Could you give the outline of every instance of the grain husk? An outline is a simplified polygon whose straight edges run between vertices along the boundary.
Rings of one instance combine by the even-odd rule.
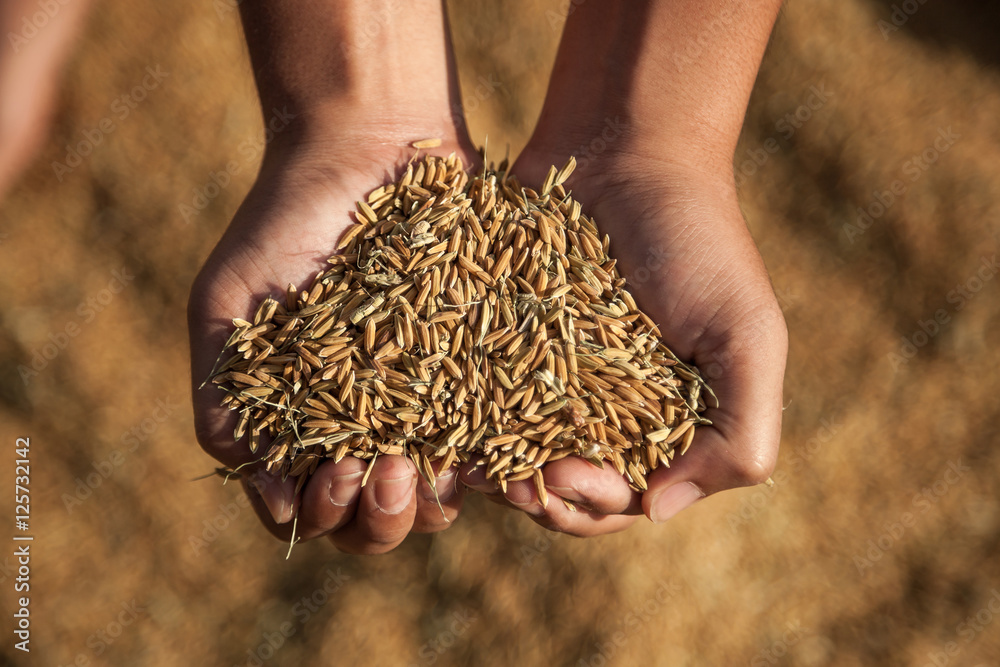
[[[283,295],[262,299],[251,320],[239,318],[210,380],[226,392],[224,406],[239,413],[234,440],[246,439],[273,473],[299,478],[299,489],[322,461],[351,455],[372,462],[379,454],[409,456],[426,477],[439,465],[476,461],[504,489],[508,481],[532,480],[541,502],[547,504],[543,466],[567,456],[579,456],[599,467],[609,461],[637,493],[646,490],[648,475],[691,447],[697,426],[711,424],[703,415],[714,395],[694,366],[682,362],[663,343],[653,319],[639,309],[608,252],[610,241],[564,187],[576,164],[572,159],[561,169],[552,168],[539,191],[523,187],[504,165],[471,175],[455,155],[446,158],[425,156],[408,164],[399,181],[380,187],[358,204],[354,223],[341,237],[327,267],[300,290],[291,284]]]

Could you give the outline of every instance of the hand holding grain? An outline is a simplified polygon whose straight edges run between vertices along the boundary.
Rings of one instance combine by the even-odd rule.
[[[624,529],[642,512],[655,522],[664,521],[705,495],[766,480],[775,464],[780,433],[782,385],[788,336],[764,266],[739,211],[731,175],[722,170],[714,177],[692,168],[674,168],[638,155],[618,155],[587,166],[567,184],[611,237],[611,251],[640,306],[659,324],[665,342],[680,358],[692,361],[707,378],[722,407],[706,412],[713,425],[698,428],[690,451],[649,475],[648,488],[642,495],[630,490],[618,476],[588,466],[577,459],[565,459],[548,465],[545,472],[550,492],[576,502],[577,512],[568,511],[561,503],[551,503],[543,510],[528,485],[509,485],[505,495],[475,472],[468,481],[495,500],[524,508],[543,526],[579,535],[594,535]],[[543,174],[553,156],[530,146],[513,168],[529,182]]]
[[[267,295],[281,294],[288,283],[301,285],[325,267],[325,249],[331,248],[350,223],[349,215],[359,192],[367,192],[382,184],[390,170],[413,151],[405,142],[393,148],[391,132],[381,133],[377,145],[362,153],[365,158],[317,158],[312,150],[295,151],[295,156],[266,159],[260,176],[193,286],[189,310],[197,433],[204,450],[228,467],[239,468],[245,487],[262,522],[276,536],[287,541],[292,537],[293,515],[297,515],[296,540],[326,535],[341,550],[354,553],[379,553],[395,547],[410,531],[429,532],[445,528],[458,514],[464,490],[456,482],[456,467],[440,471],[435,485],[443,508],[439,508],[433,492],[409,461],[400,456],[380,456],[362,489],[362,476],[368,464],[352,457],[320,465],[304,487],[296,493],[294,477],[284,481],[263,471],[259,452],[252,454],[245,439],[236,444],[233,438],[234,420],[231,413],[218,405],[223,393],[213,386],[196,389],[209,374],[232,328],[232,316],[237,313],[252,314],[258,302]],[[356,136],[349,144],[355,148],[367,141]],[[453,142],[444,149],[462,152],[462,148]]]
[[[541,183],[548,168],[574,154],[587,165],[569,185],[612,237],[612,251],[642,307],[657,320],[667,345],[702,368],[724,407],[708,414],[716,426],[699,430],[693,450],[670,468],[658,467],[641,497],[610,465],[599,471],[573,456],[545,467],[547,490],[572,502],[539,504],[535,486],[523,480],[509,484],[505,495],[496,494],[481,468],[464,467],[461,480],[527,512],[545,526],[583,536],[625,529],[641,511],[655,521],[664,520],[705,494],[766,479],[776,458],[786,342],[785,326],[759,257],[742,220],[732,182],[731,160],[753,78],[780,2],[734,7],[722,0],[653,0],[639,3],[586,3],[571,12],[538,128],[513,170],[525,183]],[[418,137],[443,137],[442,155],[453,149],[470,165],[474,156],[458,115],[457,84],[439,2],[416,0],[386,18],[361,0],[303,6],[248,0],[240,8],[264,110],[281,109],[300,120],[268,147],[260,177],[194,285],[189,312],[195,385],[206,379],[228,336],[232,315],[252,312],[263,296],[281,294],[289,280],[304,283],[320,269],[325,252],[347,224],[354,200],[390,180]],[[395,547],[410,530],[438,530],[459,512],[462,488],[452,470],[441,471],[437,485],[445,516],[409,461],[396,455],[378,458],[362,490],[365,462],[354,458],[321,463],[300,491],[247,463],[260,457],[232,439],[236,416],[219,406],[220,391],[209,389],[195,393],[196,425],[202,446],[225,465],[240,468],[262,521],[280,538],[291,538],[291,517],[298,516],[297,537],[328,535],[339,548],[356,553],[380,553]],[[380,35],[371,40],[366,27],[378,24]]]
[[[579,166],[567,186],[611,237],[611,252],[640,306],[659,324],[665,343],[680,357],[700,367],[722,406],[706,413],[714,426],[699,429],[689,453],[650,475],[647,491],[640,496],[609,471],[595,471],[575,458],[556,462],[544,473],[552,491],[592,510],[571,512],[554,502],[543,512],[526,488],[515,488],[493,498],[524,507],[542,525],[579,535],[594,535],[624,529],[642,512],[659,523],[707,494],[767,479],[776,459],[780,433],[782,384],[787,347],[787,331],[762,262],[739,210],[732,168],[733,157],[757,70],[781,2],[733,3],[726,0],[645,0],[633,3],[578,3],[569,13],[538,125],[513,170],[525,183],[541,182],[549,166],[575,154]],[[480,477],[471,479],[483,492],[492,490]]]
[[[506,491],[513,482],[532,480],[542,510],[549,504],[544,469],[567,456],[580,456],[599,469],[611,465],[635,492],[645,491],[648,474],[687,452],[699,427],[712,424],[700,416],[715,397],[700,375],[662,344],[657,326],[637,306],[607,251],[609,240],[562,185],[575,168],[572,159],[559,171],[553,165],[539,189],[522,186],[504,167],[467,173],[459,156],[414,158],[398,181],[379,188],[358,203],[357,223],[345,232],[328,267],[300,290],[291,284],[281,300],[266,296],[247,318],[234,318],[235,329],[210,381],[226,391],[222,404],[240,415],[232,437],[263,457],[268,473],[296,478],[296,494],[325,460],[352,457],[369,462],[361,486],[381,456],[406,456],[435,489],[437,472],[458,460],[472,464]],[[562,498],[568,511],[578,511],[570,499]]]
[[[417,0],[392,6],[360,0],[307,3],[284,3],[271,0],[243,0],[239,8],[265,119],[277,110],[294,120],[268,143],[259,177],[192,288],[189,312],[194,387],[207,378],[238,314],[250,315],[262,297],[282,294],[290,281],[300,286],[325,266],[326,256],[350,221],[350,212],[359,196],[385,183],[413,152],[409,142],[426,137],[441,137],[445,153],[454,150],[470,164],[476,159],[458,113],[457,80],[449,54],[442,5],[435,0]],[[403,457],[381,456],[362,490],[363,462],[355,459],[323,464],[297,495],[291,478],[285,483],[253,466],[242,468],[244,485],[257,484],[248,492],[263,523],[278,537],[289,540],[297,516],[296,537],[304,539],[325,535],[341,550],[356,553],[382,553],[395,547],[411,530],[430,531],[448,527],[429,489]],[[225,465],[235,467],[258,458],[244,442],[233,443],[234,416],[218,405],[223,393],[212,386],[194,393],[196,426],[202,448]],[[437,481],[446,517],[457,516],[463,490],[454,484],[454,476],[446,470]]]

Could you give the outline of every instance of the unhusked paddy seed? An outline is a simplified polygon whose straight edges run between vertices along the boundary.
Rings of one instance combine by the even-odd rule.
[[[227,394],[222,404],[240,413],[233,439],[247,438],[254,452],[265,435],[271,440],[263,458],[269,471],[297,477],[299,489],[322,461],[351,455],[372,462],[378,454],[409,456],[423,475],[432,475],[431,463],[481,461],[489,477],[505,488],[508,481],[533,479],[540,501],[547,505],[543,465],[573,454],[601,467],[608,460],[636,492],[645,491],[648,474],[691,446],[696,426],[707,424],[705,395],[715,397],[695,368],[680,361],[661,341],[657,326],[635,303],[608,252],[609,240],[563,186],[576,164],[572,158],[561,170],[551,169],[540,192],[522,186],[502,165],[472,176],[455,155],[444,158],[428,156],[409,164],[399,181],[379,188],[358,204],[355,223],[343,235],[327,267],[303,291],[290,284],[282,298],[265,298],[250,321],[238,318],[223,352],[233,353],[210,377]],[[434,141],[422,141],[413,147],[433,147]]]

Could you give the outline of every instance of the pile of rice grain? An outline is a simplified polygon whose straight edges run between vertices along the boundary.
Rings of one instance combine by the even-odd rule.
[[[442,466],[478,459],[501,488],[511,481],[533,479],[542,503],[547,503],[543,465],[573,454],[600,466],[609,461],[636,492],[646,489],[646,475],[689,447],[706,405],[702,389],[709,391],[696,369],[681,362],[660,340],[656,324],[638,308],[608,253],[609,241],[561,185],[576,166],[573,159],[559,172],[553,166],[540,192],[521,187],[505,166],[470,176],[455,155],[411,161],[399,181],[379,188],[357,205],[357,223],[345,233],[329,266],[302,292],[290,284],[283,300],[263,299],[251,321],[234,319],[236,329],[225,346],[235,352],[210,378],[227,392],[222,404],[240,413],[234,440],[247,436],[252,452],[270,441],[263,458],[269,470],[297,477],[299,489],[322,461],[350,456],[373,461],[379,454],[408,456],[433,484],[435,460]]]

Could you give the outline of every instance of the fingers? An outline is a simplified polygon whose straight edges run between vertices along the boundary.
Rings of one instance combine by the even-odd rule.
[[[220,317],[220,313],[242,314],[250,309],[251,294],[247,293],[244,298],[233,298],[221,303],[218,296],[199,282],[193,287],[188,309],[192,375],[192,394],[196,436],[203,450],[224,465],[234,468],[260,458],[251,452],[245,435],[238,443],[232,437],[239,415],[221,406],[221,402],[226,393],[208,380],[217,363],[223,363],[233,351],[223,349],[231,330],[231,322]],[[266,447],[257,450],[263,453]]]
[[[530,481],[508,482],[506,492],[502,492],[499,486],[492,480],[486,478],[486,466],[471,462],[462,466],[459,473],[459,482],[470,489],[481,493],[494,503],[521,510],[532,516],[539,516],[544,513],[544,509],[538,500],[537,494],[534,493],[534,484]]]
[[[600,514],[641,514],[641,500],[639,495],[631,490],[623,476],[607,461],[601,469],[578,457],[567,457],[547,465],[544,472],[547,491],[572,502],[578,506]]]
[[[723,490],[762,483],[769,477],[776,463],[780,438],[782,410],[782,388],[787,346],[787,332],[779,310],[775,315],[765,310],[759,313],[756,320],[749,318],[747,324],[733,328],[723,343],[708,358],[726,360],[704,368],[722,408],[709,410],[706,416],[714,422],[712,426],[698,428],[690,450],[683,456],[675,458],[670,469],[658,469],[650,476],[648,489],[643,498],[643,510],[655,523],[665,521],[703,497]]]
[[[265,528],[281,541],[289,541],[292,535],[293,525],[289,515],[294,513],[297,508],[297,504],[293,502],[291,509],[287,508],[280,502],[286,492],[290,494],[285,485],[292,483],[291,491],[294,491],[294,480],[289,479],[284,482],[275,482],[265,481],[265,477],[274,477],[266,473],[257,473],[241,477],[240,482],[251,503],[252,507]],[[281,524],[277,522],[271,508],[280,509],[279,518],[283,520]]]
[[[259,468],[240,478],[259,519],[271,533],[283,541],[291,540],[295,517],[295,539],[303,541],[326,535],[342,551],[358,554],[384,553],[398,546],[409,532],[436,532],[449,527],[459,514],[465,493],[457,483],[457,467],[452,467],[435,478],[436,492],[417,472],[412,463],[403,457],[385,456],[376,461],[365,486],[360,486],[370,463],[350,456],[338,462],[328,461],[320,465],[305,485],[299,497],[293,497],[296,478],[281,480]]]
[[[557,496],[550,494],[548,506],[542,516],[532,516],[532,520],[550,530],[569,534],[579,537],[590,537],[618,532],[627,529],[640,517],[633,515],[612,514],[608,515],[579,508],[572,510]]]
[[[496,483],[486,478],[486,466],[479,463],[483,460],[475,461],[462,465],[459,470],[459,482],[469,488],[481,493],[491,500],[503,504],[509,504]]]
[[[368,479],[357,500],[354,519],[338,530],[330,534],[330,539],[339,550],[355,554],[376,554],[388,552],[400,544],[413,527],[417,507],[416,498],[417,471],[410,459],[394,456],[388,456],[377,459]]]
[[[539,524],[549,529],[582,537],[606,534],[623,530],[633,524],[641,512],[641,501],[638,495],[631,491],[622,476],[611,466],[600,469],[576,457],[568,457],[545,466],[545,475],[548,504],[543,507],[533,481],[509,482],[504,493],[493,482],[486,479],[484,466],[465,465],[460,472],[460,481],[475,490],[482,492],[491,500],[523,511]],[[571,501],[568,506],[563,500]]]
[[[321,464],[306,484],[303,490],[298,518],[298,534],[305,541],[331,532],[340,528],[354,518],[358,501],[362,491],[361,482],[368,463],[354,457],[347,457],[336,463],[329,461]]]
[[[361,485],[368,463],[352,457],[347,457],[338,463],[328,462],[319,467],[304,488],[299,512],[298,535],[305,540],[337,531],[356,518],[356,513],[364,491]],[[412,526],[413,532],[436,532],[449,527],[459,514],[464,494],[459,492],[456,485],[457,469],[453,467],[436,478],[437,500],[434,491],[423,477],[417,477],[416,505]],[[399,521],[396,514],[387,523],[384,511],[357,518],[358,521],[368,521],[369,525],[356,532],[373,535],[388,535]],[[386,469],[389,464],[378,461],[366,485],[385,484],[384,475],[395,476],[395,471]],[[384,493],[376,490],[375,500],[384,499]],[[402,469],[397,463],[394,468]],[[396,482],[389,482],[390,488]],[[385,511],[392,511],[391,505]],[[354,533],[348,530],[345,535]]]
[[[417,507],[412,531],[427,533],[439,531],[449,527],[458,516],[466,492],[465,487],[458,482],[458,468],[454,466],[436,476],[434,488],[421,475],[417,482]]]
[[[589,537],[617,532],[627,529],[639,518],[639,499],[625,502],[626,508],[634,504],[631,515],[604,512],[584,504],[601,495],[601,489],[608,488],[610,500],[600,500],[597,504],[610,502],[612,507],[620,507],[621,501],[615,502],[613,490],[619,480],[624,486],[626,492],[631,493],[622,477],[612,469],[615,478],[601,478],[602,471],[594,468],[594,474],[584,470],[582,477],[590,479],[563,488],[567,495],[583,498],[580,504],[554,491],[552,487],[546,485],[548,503],[543,508],[534,483],[522,481],[509,483],[507,491],[499,498],[505,498],[509,504],[524,511],[537,523],[547,529],[580,537]],[[576,487],[587,488],[590,492],[587,496],[579,492]],[[546,467],[546,481],[550,467]],[[591,464],[581,461],[586,467]]]

